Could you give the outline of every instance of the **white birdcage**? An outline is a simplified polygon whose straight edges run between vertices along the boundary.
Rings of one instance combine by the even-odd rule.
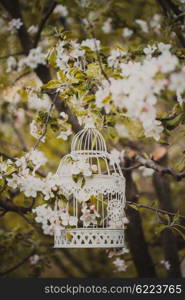
[[[125,214],[124,210],[125,204],[125,179],[123,175],[118,161],[114,160],[108,152],[106,146],[104,138],[94,126],[92,122],[86,124],[85,128],[77,133],[73,139],[71,147],[71,153],[63,157],[57,171],[57,175],[61,178],[61,182],[62,190],[66,200],[57,201],[55,208],[58,212],[58,223],[55,227],[54,238],[54,247],[59,248],[115,248],[125,246],[124,239],[124,224],[123,222]],[[60,218],[60,213],[68,216],[68,221],[63,222]]]

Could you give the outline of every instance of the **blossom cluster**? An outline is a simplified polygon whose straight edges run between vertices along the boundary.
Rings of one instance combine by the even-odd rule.
[[[49,98],[46,94],[44,94],[40,97],[38,96],[34,93],[30,93],[28,96],[28,108],[32,110],[36,110],[41,111],[41,110],[45,111],[49,111],[51,104],[51,102]]]
[[[20,58],[18,62],[15,58],[16,57],[11,56],[8,58],[7,63],[7,70],[5,71],[10,72],[16,70],[20,71],[26,67],[28,67],[34,69],[40,64],[45,65],[46,63],[46,54],[44,54],[41,47],[39,45],[39,47],[31,49],[29,52],[28,56]]]
[[[12,174],[12,177],[6,178],[8,186],[14,189],[18,189],[23,192],[26,197],[32,197],[34,198],[38,196],[38,193],[42,193],[46,201],[54,196],[54,191],[60,186],[60,182],[57,176],[50,173],[48,173],[47,177],[42,179],[42,178],[36,176],[35,174],[38,169],[47,162],[45,155],[40,151],[33,149],[20,158],[16,159],[15,164],[18,169],[18,172]]]
[[[82,40],[81,44],[73,40],[69,41],[60,41],[57,46],[57,54],[56,63],[58,68],[66,72],[67,74],[70,69],[70,62],[73,61],[74,63],[73,67],[75,67],[79,68],[83,70],[85,66],[86,63],[84,59],[85,49],[86,48],[92,50],[90,51],[95,51],[100,49],[100,41],[95,39],[88,39],[83,41]]]
[[[119,110],[127,110],[123,115],[137,121],[141,122],[146,137],[152,137],[156,140],[160,140],[160,135],[163,130],[163,127],[161,123],[157,118],[156,104],[158,95],[167,87],[172,90],[177,89],[181,92],[184,91],[184,88],[177,78],[183,78],[182,74],[176,73],[171,73],[169,80],[166,79],[166,76],[176,69],[179,62],[177,57],[170,52],[170,45],[166,45],[160,42],[158,45],[153,47],[149,46],[143,50],[147,57],[141,62],[134,62],[130,61],[127,63],[119,63],[121,79],[110,78],[109,83],[107,80],[103,79],[99,88],[96,93],[96,105],[100,108],[105,108],[108,114],[115,106]],[[156,56],[152,56],[156,50],[160,51],[160,55]],[[161,78],[157,75],[160,73],[164,75]],[[108,57],[108,61],[110,61],[110,57]]]
[[[60,226],[61,229],[63,229],[68,225],[72,226],[76,226],[78,221],[77,217],[73,216],[70,216],[68,212],[67,212],[65,208],[54,210],[49,206],[47,204],[43,204],[33,209],[33,211],[36,215],[35,221],[42,224],[42,228],[44,233],[49,235],[53,235],[57,226],[58,227]]]
[[[127,266],[125,262],[126,261],[120,258],[116,258],[113,262],[113,264],[114,264],[116,268],[115,272],[125,272],[127,268]]]

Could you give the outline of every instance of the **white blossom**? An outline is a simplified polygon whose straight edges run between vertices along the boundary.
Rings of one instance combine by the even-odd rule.
[[[149,57],[151,57],[153,53],[154,53],[157,48],[154,44],[153,46],[148,45],[147,47],[143,49],[143,52]]]
[[[126,27],[124,28],[123,29],[122,35],[124,38],[128,38],[132,36],[133,32],[133,30]]]
[[[68,62],[70,58],[70,56],[68,52],[65,47],[66,46],[66,42],[64,41],[60,41],[57,46],[57,54],[56,61],[57,67],[61,69],[62,70],[64,70],[68,68]]]
[[[31,149],[27,154],[26,152],[25,158],[33,163],[35,167],[34,166],[34,171],[36,171],[38,169],[47,162],[47,159],[43,153],[43,152],[37,150]]]
[[[63,139],[65,142],[68,138],[72,133],[72,132],[71,128],[69,128],[65,131],[61,131],[59,135],[58,134],[57,139]]]
[[[83,190],[80,191],[75,193],[75,196],[78,201],[78,202],[82,203],[88,201],[90,197],[90,195]]]
[[[19,181],[19,176],[18,178],[17,174],[13,174],[11,178],[6,178],[7,181],[7,185],[13,189],[16,189],[18,187]]]
[[[87,39],[83,41],[82,40],[81,46],[89,47],[92,51],[100,50],[100,41],[95,39]]]
[[[167,73],[173,71],[177,66],[179,62],[177,57],[174,55],[173,55],[168,51],[164,51],[156,60],[157,65],[159,69],[162,73]]]
[[[54,192],[58,189],[56,188],[60,188],[61,182],[59,176],[57,174],[53,174],[49,172],[50,173],[48,173],[46,178],[44,178],[43,183],[43,188],[42,192],[44,196],[44,199],[47,200],[48,200],[54,197],[55,196]]]
[[[117,67],[119,66],[120,58],[124,55],[125,55],[127,54],[123,51],[119,49],[112,49],[110,54],[107,59],[107,62],[110,67],[118,68]]]
[[[60,115],[63,119],[68,119],[68,115],[64,112],[61,112]]]
[[[40,256],[36,254],[32,256],[29,258],[29,260],[31,265],[34,265],[38,263],[40,259]]]
[[[17,62],[15,58],[12,56],[10,56],[7,60],[7,67],[6,72],[11,72],[15,70],[17,66]]]
[[[78,160],[74,162],[73,163],[70,169],[71,175],[77,175],[81,173],[85,176],[89,177],[90,176],[92,175],[92,171],[91,167],[89,163],[85,162],[85,160]],[[69,173],[69,170],[68,171]]]
[[[170,261],[161,260],[160,263],[163,265],[165,265],[163,266],[167,269],[165,270],[170,270],[171,266],[169,262]]]
[[[18,167],[22,169],[23,170],[25,170],[27,167],[27,163],[26,158],[27,157],[23,156],[19,158],[17,158],[15,163],[17,166]]]
[[[139,166],[139,170],[143,171],[142,172],[142,174],[144,177],[148,177],[153,175],[154,174],[154,170],[153,169],[142,166],[140,168]]]
[[[35,213],[36,214],[35,221],[42,224],[42,227],[44,234],[52,235],[54,234],[55,226],[56,221],[59,219],[59,213],[63,213],[64,212],[60,210],[57,212],[52,210],[51,207],[50,207],[45,204],[41,205],[32,210],[34,214]]]
[[[35,198],[37,195],[37,193],[42,191],[43,184],[41,179],[32,175],[28,175],[28,176],[24,178],[24,177],[21,178],[19,183],[20,185],[20,190],[24,193],[26,197],[31,197]]]
[[[171,45],[169,44],[165,44],[161,42],[157,44],[157,46],[160,52],[162,53],[166,51],[169,51],[171,49]]]
[[[69,219],[69,225],[72,226],[76,226],[78,222],[78,218],[74,216],[70,216]]]
[[[42,224],[42,227],[44,234],[53,235],[56,230],[59,229],[59,231],[60,231],[69,225],[72,226],[76,226],[78,221],[77,217],[73,216],[70,216],[66,210],[66,208],[61,208],[56,211],[57,210],[51,210],[53,209],[45,204],[39,206],[32,210],[36,215],[35,220],[37,222]]]
[[[115,272],[125,272],[127,268],[127,266],[124,260],[119,258],[117,258],[113,261],[113,265],[114,264],[116,268]]]
[[[180,72],[176,73],[177,72],[170,74],[169,85],[169,89],[177,92],[178,93],[183,93],[185,90],[185,83],[184,85],[185,79],[185,74],[184,72]]]
[[[161,25],[160,23],[161,19],[161,15],[159,14],[154,14],[149,23],[151,29],[152,28],[156,33],[160,33]]]
[[[91,225],[95,225],[97,224],[97,220],[96,219],[97,215],[93,212],[95,211],[93,211],[86,206],[85,205],[82,209],[82,216],[80,218],[81,221],[83,221],[83,225],[86,227],[90,226]]]
[[[144,33],[148,33],[149,31],[148,25],[146,21],[138,19],[134,21],[136,22],[135,23],[139,25],[141,29]]]
[[[95,173],[99,170],[98,169],[97,165],[93,164],[91,167],[93,173]]]
[[[37,124],[35,120],[33,120],[30,124],[30,133],[34,138],[38,139],[42,136],[41,135],[39,132],[39,128],[38,130]],[[45,142],[45,137],[44,135],[41,139],[41,142]]]
[[[126,217],[124,217],[123,220],[123,224],[129,224],[130,222],[128,218]]]
[[[46,65],[46,55],[42,52],[42,48],[41,47],[37,47],[30,50],[28,56],[20,59],[18,64],[19,70],[23,70],[21,69],[25,67],[29,67],[33,69],[34,69],[40,64]]]
[[[68,11],[67,7],[61,4],[58,4],[55,8],[53,12],[54,13],[60,15],[62,17],[67,17],[68,15]]]
[[[8,168],[12,163],[13,162],[9,159],[6,161],[0,161],[0,179],[2,179],[2,177],[6,172]]]
[[[32,93],[30,93],[28,97],[28,105],[29,109],[38,110],[44,110],[49,111],[51,104],[51,102],[49,98],[46,94],[42,95],[42,97],[38,97],[36,94]]]
[[[122,137],[126,137],[124,138],[129,137],[129,133],[128,130],[125,125],[118,123],[117,124],[116,122],[115,127],[117,131],[119,136]]]
[[[185,99],[183,99],[181,95],[177,90],[177,93],[176,94],[178,103],[181,105],[184,103],[185,103]]]
[[[17,29],[17,30],[21,28],[20,27],[24,24],[23,23],[20,18],[16,18],[12,19],[8,24],[8,27],[10,31],[13,31]]]
[[[129,253],[129,249],[128,249],[125,247],[122,248],[118,250],[119,249],[112,249],[108,250],[108,257],[111,258],[114,256],[118,256],[126,253]]]
[[[114,150],[113,148],[110,152],[110,164],[113,165],[115,163],[120,163],[122,156],[121,152],[114,148]]]
[[[104,102],[106,101],[105,100],[109,97],[110,93],[110,89],[109,84],[106,79],[101,82],[101,87],[97,90],[95,94],[96,104],[97,107],[100,108],[104,107],[107,114],[108,113],[109,113],[111,109],[111,105],[110,105],[109,101]]]
[[[8,186],[12,187],[13,189],[18,188],[24,193],[26,197],[34,197],[34,199],[37,195],[37,193],[42,191],[42,181],[41,179],[30,174],[28,169],[24,169],[24,170],[17,174],[14,174],[13,173],[12,178],[8,178],[7,181]]]
[[[71,57],[76,58],[81,57],[85,54],[85,50],[84,50],[80,48],[81,46],[80,44],[75,41],[71,41],[72,51],[71,49],[70,55]]]
[[[102,27],[102,31],[107,34],[111,33],[112,29],[112,23],[111,25],[112,21],[112,18],[108,18],[103,24]]]
[[[144,131],[145,137],[152,137],[157,140],[160,140],[160,135],[163,131],[163,127],[160,121],[156,120],[157,114],[156,108],[157,96],[169,84],[170,89],[177,91],[177,84],[180,91],[182,93],[184,86],[182,78],[185,76],[184,70],[179,73],[172,73],[169,80],[156,78],[156,74],[160,73],[164,74],[169,73],[175,70],[179,63],[178,58],[174,55],[171,54],[169,50],[171,46],[159,43],[157,46],[149,46],[144,49],[144,53],[147,54],[145,59],[141,62],[134,62],[130,61],[127,63],[120,63],[122,79],[109,78],[110,82],[110,85],[104,79],[95,94],[96,104],[98,108],[104,108],[108,114],[115,107],[120,110],[125,108],[126,112],[123,115],[133,119],[137,120],[142,124]],[[154,52],[157,48],[160,49],[161,54],[157,57],[153,57]]]
[[[28,32],[31,34],[36,34],[38,30],[38,25],[32,25],[28,28]]]

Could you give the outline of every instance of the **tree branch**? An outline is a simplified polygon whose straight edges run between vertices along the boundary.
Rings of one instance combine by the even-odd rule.
[[[14,57],[15,56],[19,56],[24,54],[24,52],[16,52],[18,53],[14,53],[6,55],[0,57],[0,61],[2,59],[6,59],[13,56]]]
[[[62,252],[65,256],[65,257],[69,259],[70,263],[71,261],[73,265],[85,275],[88,277],[89,272],[81,262],[81,261],[72,254],[69,249],[67,249],[63,248],[62,251]]]
[[[33,44],[34,48],[36,48],[40,39],[41,34],[47,21],[51,15],[57,4],[58,3],[54,1],[49,8],[46,13],[44,17],[43,15],[43,17],[40,24],[35,38],[34,45]]]
[[[166,214],[172,216],[176,216],[177,214],[163,209],[157,208],[156,208],[142,204],[130,201],[127,201],[125,202],[129,205],[133,205],[139,208],[143,208],[151,210],[155,212],[161,213],[162,214]],[[181,215],[177,215],[180,217],[178,218],[181,218],[185,219],[185,216]]]
[[[66,265],[64,265],[62,261],[58,255],[57,254],[52,256],[53,260],[57,267],[59,267],[61,271],[69,277],[73,277],[74,275],[72,271],[71,273],[71,268],[66,267]]]
[[[0,276],[3,276],[8,274],[19,268],[21,266],[26,263],[31,256],[35,253],[35,249],[33,249],[23,260],[14,266],[7,270],[3,272],[0,272]]]
[[[26,29],[22,16],[20,8],[19,0],[0,0],[0,1],[5,9],[6,9],[12,18],[20,18],[23,24],[22,25],[17,31],[18,36],[23,50],[25,54],[28,54],[30,49],[32,48],[32,43],[29,35]]]
[[[185,172],[178,172],[174,170],[171,168],[163,166],[159,164],[153,160],[149,158],[145,158],[142,156],[138,154],[137,153],[134,159],[142,166],[146,166],[144,167],[150,168],[162,174],[168,174],[172,176],[178,181],[179,181],[184,178],[185,178]]]
[[[126,234],[128,241],[130,251],[139,277],[156,277],[155,267],[151,256],[148,249],[148,245],[144,235],[140,213],[131,207],[129,206],[126,211],[128,217],[130,221],[126,230]],[[124,172],[126,180],[126,200],[133,203],[137,202],[137,195],[138,193],[136,185],[132,179],[131,170],[129,170]],[[130,161],[128,158],[125,162],[127,168],[130,167]]]
[[[177,238],[171,230],[170,228],[165,228],[161,233],[162,247],[163,245],[165,260],[169,261],[170,265],[170,269],[168,270],[168,274],[170,278],[180,278],[181,276],[181,272],[179,264],[179,260],[178,247]],[[171,190],[170,185],[169,178],[160,174],[158,174],[155,172],[153,176],[153,183],[159,203],[161,209],[169,211],[173,213],[175,212],[173,205],[171,194]],[[159,158],[160,160],[161,165],[162,165],[166,166],[167,164],[168,159],[167,152],[166,152]]]
[[[6,199],[0,198],[0,207],[1,207],[6,211],[10,211],[18,213],[22,213],[25,214],[31,211],[32,209],[32,205],[29,207],[18,206],[8,201],[10,200]]]
[[[178,20],[182,20],[184,19],[184,15],[183,17],[182,12],[177,5],[176,5],[170,0],[157,0],[163,11],[165,16],[171,21],[176,21],[178,16]],[[182,29],[178,26],[175,27],[177,28],[173,28],[174,32],[176,33],[177,37],[179,40],[182,46],[185,47],[185,39],[182,33]]]
[[[22,134],[16,126],[14,122],[14,119],[13,121],[10,117],[8,118],[11,125],[14,131],[17,136],[20,143],[21,149],[23,151],[28,151],[28,149],[25,142],[24,138]]]
[[[26,29],[22,16],[19,3],[19,0],[0,0],[3,6],[8,12],[11,16],[13,18],[20,18],[23,23],[23,24],[18,31],[18,35],[24,54],[28,54],[31,49],[32,49],[33,45],[30,38],[29,34]],[[69,117],[69,121],[72,125],[72,129],[76,132],[80,129],[80,124],[79,126],[78,120],[71,112],[69,108],[64,105],[63,101],[61,101],[61,98],[57,97],[55,104],[56,108],[59,112],[63,111],[67,113]],[[49,68],[45,65],[38,65],[36,69],[34,69],[35,72],[40,79],[43,83],[46,83],[51,80],[51,76]],[[41,26],[40,29],[39,37],[37,37],[37,39],[39,38],[42,31],[46,22],[53,11],[55,2],[54,2],[43,19],[40,25]],[[50,96],[53,101],[53,97],[51,94]]]

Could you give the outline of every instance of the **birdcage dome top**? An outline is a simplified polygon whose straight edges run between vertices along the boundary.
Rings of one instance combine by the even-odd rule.
[[[98,153],[107,152],[107,149],[105,141],[103,137],[99,131],[95,128],[94,124],[91,120],[87,120],[86,125],[85,123],[85,128],[77,133],[74,137],[72,141],[71,148],[71,153],[74,154],[85,154],[85,153],[89,154],[93,152],[97,152],[98,155]]]

